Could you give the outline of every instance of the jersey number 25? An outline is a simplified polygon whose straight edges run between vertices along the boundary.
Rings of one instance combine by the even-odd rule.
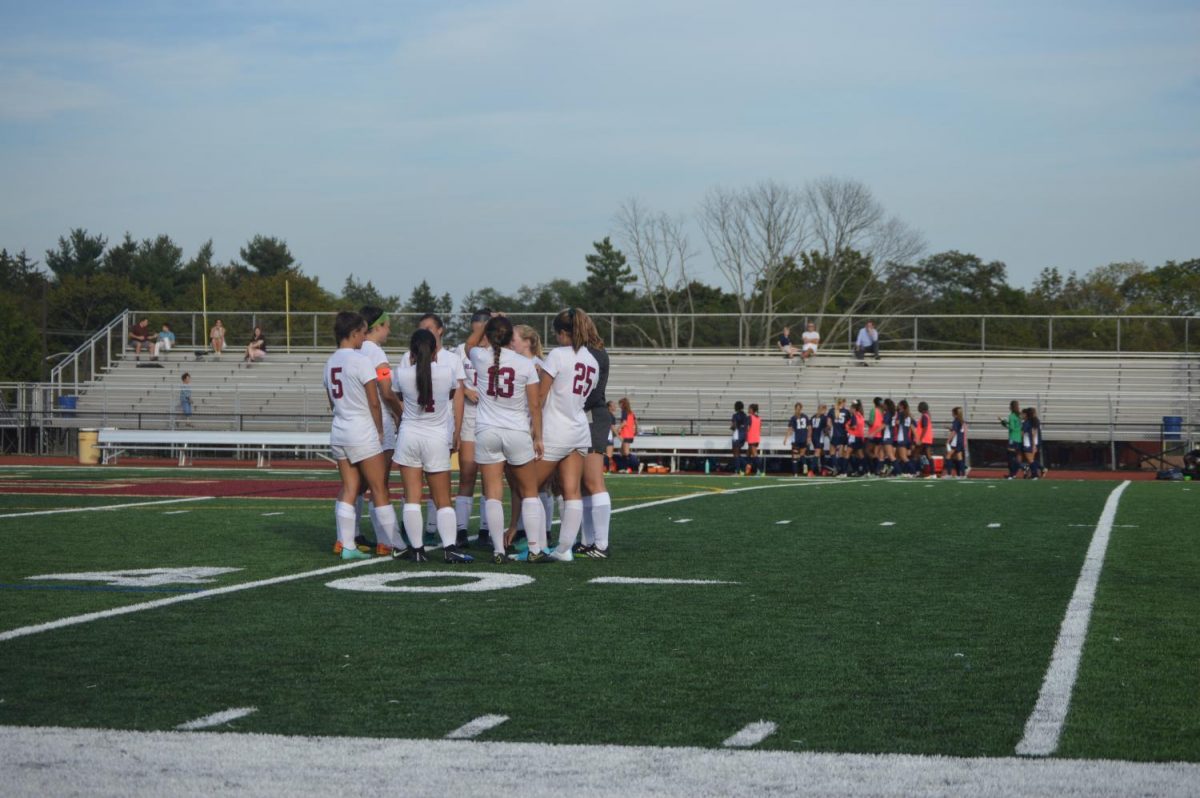
[[[595,367],[588,366],[583,363],[575,363],[575,374],[572,386],[572,392],[577,395],[587,396],[592,390],[594,386],[594,380],[597,371]]]

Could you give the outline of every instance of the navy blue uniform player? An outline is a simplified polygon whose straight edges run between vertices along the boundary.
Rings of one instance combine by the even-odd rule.
[[[809,426],[809,418],[803,414],[803,403],[795,403],[794,408],[794,413],[788,422],[789,435],[791,446],[792,468],[793,476],[799,476],[801,463],[803,459],[803,470],[805,474],[809,474],[808,458],[810,441]],[[788,443],[789,438],[785,437],[784,444]]]
[[[822,460],[826,445],[825,427],[827,420],[827,405],[820,404],[816,413],[809,418],[810,438],[810,449],[812,453],[810,464],[810,473],[819,476],[823,473],[824,464]]]
[[[749,417],[744,411],[744,403],[740,400],[735,402],[734,408],[735,412],[732,414],[730,426],[731,432],[731,449],[733,460],[733,473],[742,474],[745,466],[742,451],[745,446],[749,424]]]

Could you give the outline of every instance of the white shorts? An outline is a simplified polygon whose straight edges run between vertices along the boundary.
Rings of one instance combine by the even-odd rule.
[[[557,462],[563,460],[572,452],[577,452],[582,456],[587,457],[589,446],[577,446],[545,444],[543,460],[550,462]]]
[[[530,432],[497,428],[488,428],[478,432],[476,437],[475,458],[477,464],[483,465],[507,462],[514,466],[521,466],[533,460],[535,455]]]
[[[460,436],[460,442],[475,442],[475,430],[477,410],[477,406],[468,401],[464,401],[464,411]]]
[[[807,343],[802,346],[802,351],[816,353],[818,349],[818,345],[811,343]]]
[[[367,445],[331,445],[331,449],[332,455],[335,460],[348,460],[351,464],[356,464],[371,457],[382,453],[383,449],[377,441],[376,443]]]
[[[406,467],[418,467],[429,473],[438,473],[450,470],[450,449],[443,437],[410,433],[406,435],[402,431],[398,438],[397,447],[393,456],[393,462]]]
[[[384,408],[384,438],[381,445],[383,451],[390,451],[395,449],[397,444],[398,430],[396,424],[391,419],[390,411]]]

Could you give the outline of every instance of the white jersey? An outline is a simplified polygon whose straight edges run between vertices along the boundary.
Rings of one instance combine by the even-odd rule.
[[[439,349],[435,354],[434,363],[450,368],[453,375],[452,390],[458,390],[460,381],[466,382],[466,371],[462,361],[453,350]],[[453,411],[446,416],[447,434],[452,441],[455,433]],[[407,350],[401,358],[401,367],[413,366],[411,350]]]
[[[501,350],[499,369],[495,366],[493,350],[489,347],[475,347],[470,352],[471,363],[476,372],[476,386],[479,396],[476,424],[477,433],[489,428],[508,429],[529,432],[530,422],[526,388],[530,383],[536,384],[539,378],[533,361],[507,348]]]
[[[402,365],[393,372],[393,389],[401,396],[403,404],[403,414],[400,428],[402,437],[412,434],[445,438],[448,446],[453,433],[453,418],[451,393],[457,386],[457,379],[451,364],[435,361],[431,366],[433,408],[421,406],[418,401],[417,370],[416,365]]]
[[[334,446],[351,446],[378,445],[381,440],[368,404],[366,390],[367,383],[376,380],[375,368],[358,349],[340,348],[327,361],[324,371],[324,386],[333,406],[333,418],[330,441]]]
[[[460,344],[450,351],[458,360],[462,365],[463,369],[465,386],[473,390],[477,390],[476,383],[476,372],[465,349],[465,344]],[[477,403],[464,396],[465,407],[473,407]]]
[[[571,346],[560,346],[551,351],[546,357],[542,365],[543,371],[554,379],[543,407],[543,440],[547,446],[564,446],[578,448],[590,448],[591,440],[590,429],[584,407],[585,401],[597,384],[600,364],[585,346],[576,351]]]
[[[390,368],[387,356],[381,346],[370,340],[364,340],[360,350],[361,354],[366,358],[378,375],[378,369],[381,365]],[[385,433],[385,441],[393,440],[396,433],[396,422],[391,411],[385,404],[381,406]],[[381,394],[381,404],[383,398]]]

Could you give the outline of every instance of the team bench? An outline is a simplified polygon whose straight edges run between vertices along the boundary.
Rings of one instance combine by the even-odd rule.
[[[717,459],[731,457],[731,439],[729,435],[643,435],[639,434],[632,445],[632,452],[641,457],[670,457],[671,471],[677,471],[680,456],[700,456]],[[763,440],[759,446],[760,456],[772,455],[778,456],[791,454],[791,445],[784,445],[777,436],[772,436],[770,440]],[[748,447],[743,447],[743,456],[748,455]]]
[[[306,450],[328,458],[329,432],[211,431],[143,430],[102,429],[98,431],[97,447],[100,451],[102,464],[115,463],[120,455],[130,450],[167,449],[178,453],[179,466],[189,465],[194,452],[219,452],[223,453],[249,451],[256,455],[258,467],[269,466],[271,452]]]

